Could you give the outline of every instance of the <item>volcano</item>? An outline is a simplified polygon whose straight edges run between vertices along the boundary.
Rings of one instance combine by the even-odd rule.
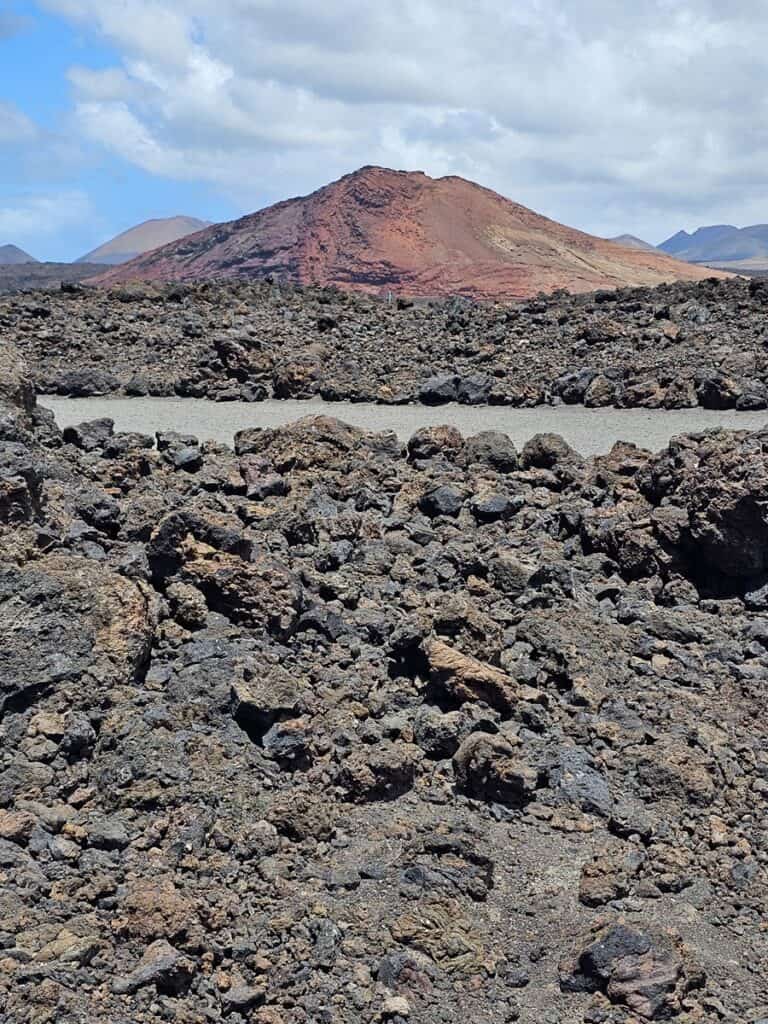
[[[0,265],[4,266],[19,265],[37,263],[38,261],[23,250],[16,246],[11,244],[0,245]]]
[[[630,249],[559,224],[484,187],[455,175],[434,179],[421,172],[407,172],[367,166],[304,197],[286,200],[231,222],[215,225],[141,256],[94,279],[96,283],[109,284],[138,280],[177,281],[274,276],[280,280],[409,297],[435,297],[458,295],[487,300],[511,300],[563,288],[573,292],[725,276],[654,252]]]
[[[187,216],[177,216],[168,218],[148,220],[125,231],[81,257],[75,262],[82,263],[100,263],[108,265],[116,265],[128,262],[138,256],[164,245],[171,243],[209,226],[210,222]]]

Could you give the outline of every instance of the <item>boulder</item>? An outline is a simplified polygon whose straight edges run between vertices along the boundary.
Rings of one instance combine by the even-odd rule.
[[[619,393],[619,387],[616,381],[611,379],[603,374],[597,374],[590,382],[584,393],[583,402],[586,407],[604,407],[614,405]]]
[[[768,408],[768,389],[762,381],[756,380],[750,380],[743,383],[743,389],[736,401],[736,409],[742,411],[753,411],[762,410]]]
[[[481,523],[489,523],[507,519],[520,507],[520,503],[516,502],[506,494],[493,492],[474,495],[470,502],[470,509],[476,520]]]
[[[440,425],[421,428],[412,435],[407,446],[410,459],[414,461],[429,459],[439,456],[443,456],[450,461],[464,448],[464,440],[461,433],[454,427],[447,425]]]
[[[610,816],[613,806],[613,802],[606,779],[593,765],[592,760],[588,752],[578,747],[564,747],[557,754],[548,771],[548,782],[557,802],[574,805],[584,812],[598,815],[605,818]]]
[[[88,452],[102,449],[114,433],[114,421],[108,417],[102,417],[64,428],[63,433],[63,442],[74,444],[77,448]]]
[[[93,397],[112,393],[118,390],[119,386],[118,379],[111,373],[101,369],[89,367],[63,371],[58,377],[55,389],[58,394],[74,397]]]
[[[419,401],[427,405],[438,405],[456,401],[458,397],[459,378],[451,374],[443,374],[430,377],[419,386],[418,397]]]
[[[635,879],[645,858],[644,853],[628,844],[624,845],[617,844],[601,849],[582,866],[579,888],[579,901],[586,906],[596,907],[608,904],[629,894]]]
[[[91,560],[63,555],[49,555],[20,568],[0,567],[0,603],[14,610],[15,628],[0,649],[0,711],[7,702],[30,701],[54,688],[85,690],[86,679],[98,680],[101,687],[127,684],[133,680],[148,656],[153,629],[151,604],[143,591],[132,581]],[[29,654],[33,649],[35,653],[34,671],[30,666]]]
[[[483,431],[467,438],[464,451],[464,460],[467,465],[478,464],[487,466],[501,473],[512,473],[518,468],[519,458],[516,446],[507,435],[496,431]]]
[[[489,579],[496,590],[508,597],[513,599],[520,596],[525,590],[537,567],[534,563],[527,560],[512,550],[501,549],[489,558]]]
[[[560,986],[564,992],[597,991],[604,993],[611,1002],[623,1006],[642,1020],[665,1020],[678,1015],[682,1009],[681,1000],[694,982],[700,983],[700,978],[688,976],[684,962],[673,941],[667,936],[651,936],[628,926],[621,921],[603,928],[577,956],[574,964],[561,963]]]
[[[464,734],[471,726],[469,720],[459,711],[443,713],[436,707],[422,706],[414,722],[414,740],[429,758],[440,760],[451,757],[455,753]]]
[[[575,451],[560,435],[553,433],[538,433],[525,444],[521,454],[521,465],[525,468],[531,468],[552,469],[560,463],[575,460],[580,460],[580,456]]]
[[[277,665],[258,672],[253,668],[245,667],[244,678],[232,683],[232,712],[236,720],[248,733],[252,739],[260,740],[276,722],[298,717],[303,705],[302,688],[290,674]]]
[[[159,995],[177,996],[187,990],[194,976],[195,966],[192,960],[180,952],[164,939],[160,939],[147,947],[135,969],[129,975],[116,978],[112,984],[112,991],[116,994],[132,994],[147,986],[154,985]]]
[[[22,414],[27,415],[31,414],[35,406],[35,392],[28,366],[15,346],[4,337],[0,345],[0,406],[4,405],[12,408]]]
[[[272,429],[252,428],[240,431],[235,436],[235,452],[239,455],[261,455],[267,458],[277,473],[282,474],[292,471],[329,469],[344,467],[353,453],[362,458],[378,453],[396,456],[400,454],[401,446],[395,434],[388,431],[379,433],[369,432],[349,425],[336,418],[327,416],[307,416],[283,428]]]
[[[665,409],[693,408],[698,404],[698,395],[693,380],[687,377],[678,377],[667,386],[662,403]]]
[[[186,938],[197,920],[193,904],[179,892],[169,877],[136,879],[128,885],[119,903],[118,914],[113,926],[119,934],[145,940],[163,939],[175,942]]]
[[[225,615],[233,621],[281,635],[289,633],[297,623],[303,603],[303,591],[298,578],[278,561],[267,556],[257,556],[252,562],[245,561],[237,555],[220,551],[198,542],[192,542],[185,548],[186,554],[183,570],[184,579],[204,594],[209,608]]]
[[[371,747],[354,750],[342,762],[338,775],[338,783],[345,790],[349,800],[359,803],[383,800],[393,800],[409,791],[413,786],[417,764],[422,755],[418,747],[410,744],[385,740]]]
[[[460,746],[453,758],[453,764],[457,789],[461,792],[481,800],[499,803],[518,808],[524,806],[535,798],[538,781],[538,772],[518,756],[514,747],[503,738],[482,733],[472,733]]]
[[[463,506],[466,496],[463,492],[450,485],[439,485],[426,492],[419,500],[419,509],[430,518],[435,518],[439,516],[445,516],[456,517]]]
[[[457,399],[461,404],[472,405],[483,405],[488,403],[491,387],[491,380],[483,374],[476,374],[460,378],[457,391]]]
[[[567,404],[575,404],[584,402],[585,393],[596,375],[596,370],[588,368],[583,368],[577,371],[571,371],[562,375],[553,382],[551,388],[552,394],[560,398]]]
[[[726,432],[713,432],[701,436],[698,444],[672,442],[668,450],[651,463],[640,484],[655,501],[662,495],[674,496],[674,504],[682,507],[688,514],[687,544],[694,564],[702,570],[713,569],[728,577],[743,578],[765,573],[768,566],[768,433],[743,434]]]
[[[735,381],[720,371],[713,370],[700,372],[695,379],[696,392],[700,405],[705,408],[722,410],[734,408],[741,393],[740,389]]]
[[[706,806],[712,802],[716,794],[715,783],[708,759],[702,751],[673,736],[664,736],[646,750],[638,762],[638,778],[648,788],[650,801],[672,800]]]
[[[432,638],[425,641],[422,647],[427,660],[433,685],[441,691],[444,697],[459,704],[466,702],[482,702],[510,716],[518,699],[516,686],[513,680],[503,671],[462,653],[441,640]]]
[[[32,521],[40,517],[43,503],[43,483],[45,467],[43,462],[27,444],[9,441],[0,441],[0,525],[13,525]]]

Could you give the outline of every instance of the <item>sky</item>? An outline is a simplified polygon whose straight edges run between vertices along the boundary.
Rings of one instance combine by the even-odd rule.
[[[71,260],[143,219],[183,214],[219,222],[314,189],[365,164],[468,177],[563,223],[606,237],[627,232],[657,243],[680,229],[715,223],[750,224],[768,222],[768,61],[764,56],[768,16],[766,0],[635,0],[631,5],[610,0],[391,0],[378,4],[342,0],[0,0],[0,244],[15,243],[40,259]]]

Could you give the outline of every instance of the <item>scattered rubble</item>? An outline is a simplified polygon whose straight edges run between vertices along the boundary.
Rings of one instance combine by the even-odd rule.
[[[677,409],[699,405],[712,409],[768,409],[768,279],[706,281],[570,295],[564,291],[513,304],[483,304],[464,299],[392,303],[332,289],[300,288],[271,280],[118,286],[107,290],[71,285],[57,293],[26,293],[0,299],[0,333],[18,346],[31,366],[39,392],[75,396],[105,395],[206,397],[212,400],[257,402],[269,397],[404,403],[530,406],[553,404]]]
[[[519,453],[499,434],[464,438],[448,427],[421,430],[408,445],[324,417],[238,436],[235,451],[188,437],[121,434],[103,420],[60,433],[35,400],[25,367],[5,342],[0,354],[0,1019],[9,1024],[158,1024],[162,1021],[292,1024],[469,1020],[502,1023],[757,1022],[768,1015],[766,687],[768,683],[767,434],[715,431],[676,438],[658,455],[620,443],[606,456],[585,461],[554,435],[537,437]]]

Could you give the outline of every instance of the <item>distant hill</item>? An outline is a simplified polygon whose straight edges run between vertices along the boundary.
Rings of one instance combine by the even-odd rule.
[[[658,252],[659,250],[649,243],[631,234],[623,234],[608,240],[614,243],[632,249],[651,252]]]
[[[755,270],[768,269],[768,224],[759,224],[739,229],[732,225],[716,225],[701,227],[691,234],[682,230],[659,245],[659,249],[677,258],[693,263],[705,264],[736,270]]]
[[[38,261],[20,248],[11,244],[0,246],[0,266],[4,266],[37,263]]]
[[[122,233],[75,261],[79,263],[85,262],[112,265],[122,264],[156,248],[176,241],[209,226],[210,222],[187,216],[176,216],[169,218],[148,220]]]
[[[367,166],[304,197],[287,200],[232,222],[215,225],[190,237],[159,248],[99,277],[98,284],[138,280],[193,280],[260,277],[270,274],[301,284],[331,285],[373,293],[423,297],[462,295],[479,299],[510,300],[564,288],[573,292],[686,280],[699,280],[712,274],[657,253],[629,249],[559,224],[468,180],[455,176],[434,179],[422,173]]]

